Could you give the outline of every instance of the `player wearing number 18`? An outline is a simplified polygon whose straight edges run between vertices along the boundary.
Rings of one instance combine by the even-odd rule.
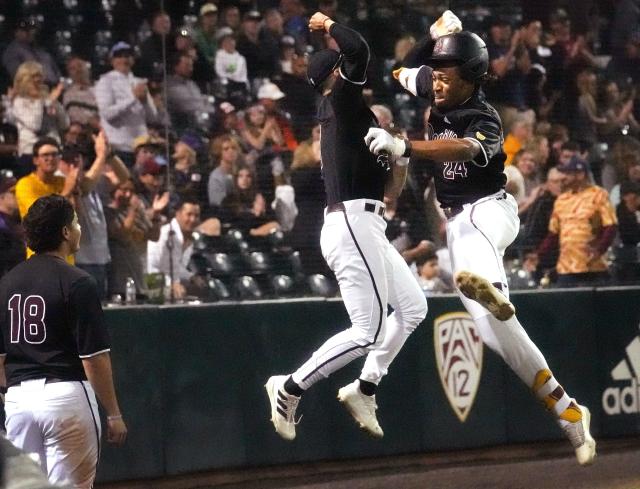
[[[58,194],[39,198],[30,208],[24,219],[27,242],[36,255],[14,268],[0,280],[0,377],[6,377],[7,391],[5,401],[7,436],[12,443],[26,452],[38,454],[41,464],[51,483],[68,483],[77,488],[91,488],[94,482],[100,447],[100,423],[96,399],[100,401],[107,415],[107,441],[119,444],[124,442],[127,432],[116,397],[112,376],[109,339],[94,279],[85,272],[65,262],[65,257],[78,251],[81,232],[76,215],[70,203]]]

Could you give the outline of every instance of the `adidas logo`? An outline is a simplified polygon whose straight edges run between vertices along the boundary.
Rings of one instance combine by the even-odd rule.
[[[609,415],[630,414],[640,413],[640,336],[636,336],[625,349],[626,357],[617,364],[611,372],[611,376],[614,381],[621,382],[629,382],[625,387],[609,387],[603,392],[602,399],[603,410]]]

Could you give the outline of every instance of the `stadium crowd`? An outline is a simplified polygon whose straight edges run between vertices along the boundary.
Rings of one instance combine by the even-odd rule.
[[[311,5],[298,0],[165,2],[164,12],[156,1],[13,0],[1,22],[0,214],[0,275],[28,256],[19,220],[38,197],[56,192],[72,200],[82,226],[82,243],[74,263],[95,277],[105,300],[154,298],[152,290],[163,286],[172,299],[195,297],[210,300],[315,293],[328,296],[334,288],[318,247],[324,206],[316,106],[318,95],[306,80],[307,54],[335,44],[330,37],[308,32],[308,15],[317,9],[362,32],[373,48],[366,93],[381,127],[409,136],[428,138],[430,107],[407,95],[390,74],[446,6],[399,2],[318,0]],[[457,12],[465,28],[482,34],[489,48],[491,79],[484,88],[488,100],[500,111],[505,131],[507,190],[518,200],[522,231],[506,260],[512,288],[638,283],[640,228],[640,9],[634,0],[621,0],[614,3],[592,1],[578,7],[552,1],[534,10],[525,2],[487,2],[489,8],[462,1]],[[445,218],[435,201],[428,165],[414,160],[403,196],[386,206],[387,236],[415,268],[416,277],[428,295],[453,290],[443,234]]]

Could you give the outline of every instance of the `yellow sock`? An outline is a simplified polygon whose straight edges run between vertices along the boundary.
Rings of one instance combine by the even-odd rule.
[[[560,384],[554,378],[550,370],[544,368],[536,374],[532,388],[534,392],[544,404],[547,410],[552,411],[559,419],[572,423],[582,420],[582,413],[576,402],[568,396]]]

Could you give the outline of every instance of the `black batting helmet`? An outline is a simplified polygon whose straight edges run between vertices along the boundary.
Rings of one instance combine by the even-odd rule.
[[[476,82],[487,73],[489,65],[488,51],[485,42],[477,35],[471,32],[465,31],[457,33],[449,34],[439,37],[436,41],[432,55],[429,59],[432,66],[437,67],[438,64],[445,62],[453,62],[459,69],[461,77],[467,81]]]

